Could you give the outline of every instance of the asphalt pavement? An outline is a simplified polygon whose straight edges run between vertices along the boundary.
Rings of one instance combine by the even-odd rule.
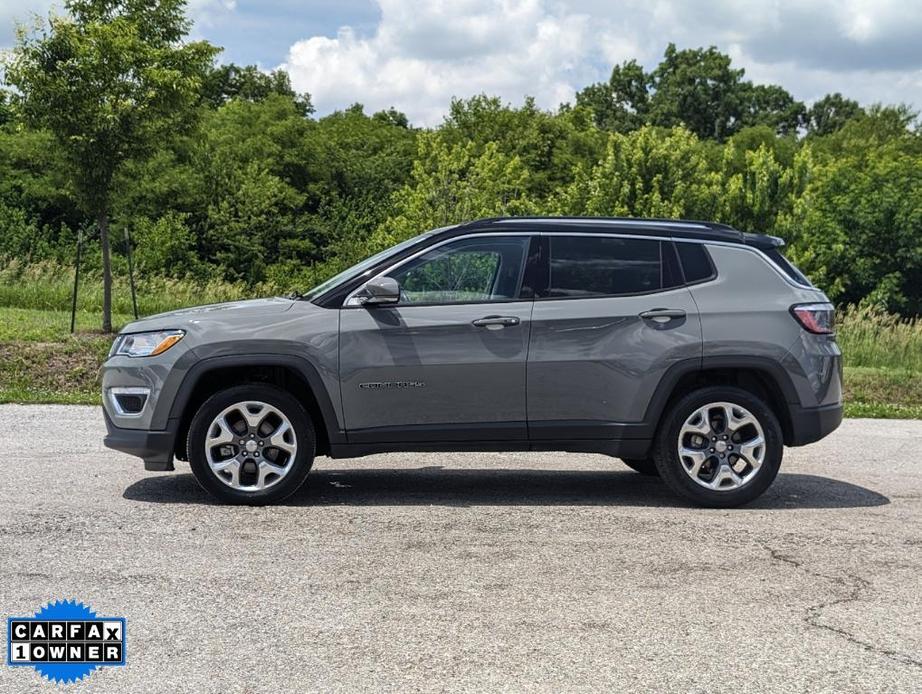
[[[139,460],[102,448],[103,424],[98,407],[2,405],[0,443],[0,607],[5,616],[29,616],[49,601],[74,597],[103,615],[127,617],[127,666],[102,668],[77,684],[56,689],[31,668],[1,668],[0,691],[145,692],[433,691],[922,692],[922,421],[846,420],[837,432],[813,446],[787,450],[780,476],[763,498],[741,510],[706,510],[687,506],[658,482],[603,456],[553,453],[391,454],[348,461],[319,458],[304,488],[280,507],[256,508],[217,506],[197,485],[183,462],[174,473],[145,473]]]

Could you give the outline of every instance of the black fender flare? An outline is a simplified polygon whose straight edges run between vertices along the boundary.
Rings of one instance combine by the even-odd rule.
[[[680,380],[690,374],[706,372],[710,370],[725,369],[756,370],[767,374],[774,382],[784,399],[788,411],[780,414],[790,422],[790,405],[799,404],[799,399],[790,375],[780,362],[767,357],[748,355],[721,355],[684,359],[673,364],[666,370],[647,407],[643,420],[646,426],[650,427],[651,437],[655,434],[662,416]]]
[[[285,367],[293,370],[303,378],[312,392],[318,406],[326,434],[331,445],[345,442],[345,437],[329,394],[316,368],[307,358],[289,354],[243,353],[241,354],[207,357],[198,361],[190,367],[179,386],[169,411],[169,419],[178,423],[184,415],[192,395],[203,376],[215,370],[232,367]]]

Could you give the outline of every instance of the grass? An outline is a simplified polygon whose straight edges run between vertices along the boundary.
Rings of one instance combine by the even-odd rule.
[[[902,419],[922,419],[922,372],[910,372],[906,370],[879,368],[846,366],[844,370],[845,394],[845,416],[850,417],[860,417]]]
[[[98,280],[85,281],[77,316],[77,335],[70,335],[69,295],[72,278],[49,266],[22,268],[11,266],[0,270],[0,402],[99,404],[97,373],[113,338],[99,333],[101,290]],[[922,418],[922,320],[905,320],[870,309],[850,309],[839,315],[837,339],[845,354],[845,413],[847,417]],[[139,307],[144,315],[178,307],[271,294],[269,286],[248,290],[240,286],[217,282],[201,284],[160,278],[143,280]],[[127,288],[116,284],[114,323],[116,327],[131,321]]]
[[[73,270],[52,264],[37,264],[26,266],[13,262],[0,269],[0,307],[70,312],[74,279]],[[139,315],[151,315],[185,306],[206,304],[281,293],[279,288],[267,285],[252,288],[211,278],[197,282],[187,280],[159,277],[139,277],[136,284]],[[102,312],[102,283],[98,276],[81,276],[77,306],[79,311],[88,314]],[[125,316],[132,313],[131,293],[127,278],[118,275],[113,282],[113,313]]]
[[[70,340],[70,311],[37,310],[14,307],[0,307],[0,344],[10,342],[60,342]],[[84,336],[94,334],[101,335],[101,314],[78,310],[76,317],[76,327],[78,335]],[[133,316],[125,314],[114,314],[113,319],[114,326],[121,326],[131,321]]]
[[[864,308],[849,308],[838,315],[837,340],[843,351],[846,366],[885,369],[903,373],[922,374],[922,319],[903,319],[877,310]]]
[[[98,370],[108,351],[112,337],[95,334],[81,334],[54,341],[0,341],[0,402],[91,404],[99,404],[99,395],[97,381]],[[0,310],[0,318],[7,311]]]

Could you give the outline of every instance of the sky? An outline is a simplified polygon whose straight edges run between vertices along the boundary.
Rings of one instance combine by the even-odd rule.
[[[922,0],[491,0],[189,0],[189,12],[194,21],[193,35],[224,47],[221,60],[289,70],[295,89],[309,92],[320,115],[360,101],[369,112],[391,107],[404,111],[416,125],[436,125],[443,118],[451,98],[487,93],[518,105],[527,94],[548,109],[573,100],[576,89],[607,78],[613,65],[633,57],[649,69],[656,65],[669,41],[684,49],[717,45],[756,83],[777,83],[808,103],[836,90],[863,103],[906,103],[922,109]],[[47,15],[51,0],[0,0],[0,48],[12,45],[15,21],[28,21],[31,14]]]

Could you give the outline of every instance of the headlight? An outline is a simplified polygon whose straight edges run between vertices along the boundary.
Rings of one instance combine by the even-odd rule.
[[[147,357],[163,353],[181,340],[186,332],[182,330],[165,330],[148,332],[123,334],[117,337],[110,351],[109,356]]]

